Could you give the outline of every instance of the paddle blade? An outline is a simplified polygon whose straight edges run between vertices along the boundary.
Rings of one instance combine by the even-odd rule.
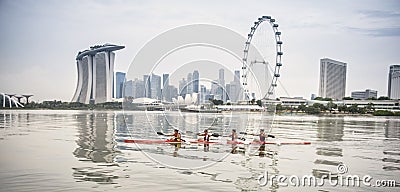
[[[268,137],[275,138],[275,136],[273,135],[269,135],[268,133]]]
[[[217,133],[213,133],[211,136],[215,137],[219,137],[220,135]]]
[[[157,132],[158,135],[163,135],[165,134],[161,132]]]

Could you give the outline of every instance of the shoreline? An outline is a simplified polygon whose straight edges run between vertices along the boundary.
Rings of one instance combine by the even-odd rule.
[[[385,116],[390,117],[396,117],[396,115],[374,115],[371,113],[362,114],[356,113],[347,113],[339,112],[341,113],[335,112],[332,113],[328,112],[321,112],[317,114],[310,114],[303,112],[302,112],[301,112],[279,111],[281,112],[276,112],[276,115],[283,116],[324,116],[328,117],[349,116],[371,117]],[[75,108],[56,108],[58,109],[52,108],[1,108],[0,111],[17,111],[21,110],[30,111],[43,111],[47,110],[52,111],[94,111],[92,112],[101,111],[141,111],[139,110],[133,110],[113,109],[102,108],[100,109],[94,109],[84,108],[86,109],[79,108],[73,109]],[[232,110],[234,111],[223,111],[219,113],[215,113],[216,114],[227,113],[260,113],[260,111],[238,111]],[[177,111],[175,112],[188,113],[195,113],[193,112]],[[209,113],[209,114],[213,114],[214,113]]]

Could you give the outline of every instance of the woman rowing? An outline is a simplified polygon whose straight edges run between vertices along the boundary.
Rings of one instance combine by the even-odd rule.
[[[176,151],[181,147],[181,143],[179,143],[183,140],[181,138],[181,134],[180,134],[178,129],[174,129],[174,133],[172,134],[167,134],[164,136],[174,136],[169,140],[177,142],[180,142],[178,143],[173,144],[175,145],[175,149]]]
[[[209,142],[208,144],[210,137],[209,133],[208,135],[208,131],[209,130],[205,129],[203,134],[198,133],[197,135],[202,136],[204,136],[203,140],[204,144],[204,150],[206,153],[209,149]]]
[[[238,137],[238,136],[235,129],[232,129],[232,133],[228,136],[231,137],[232,143],[232,148],[231,153],[233,154],[237,153],[236,148],[237,148],[237,144],[236,141]]]
[[[265,134],[264,129],[260,129],[260,134],[258,135],[259,137],[260,142],[261,146],[259,148],[259,156],[262,157],[266,154],[264,154],[265,148],[265,144],[267,135]]]
[[[180,134],[178,129],[174,129],[174,133],[172,134],[167,134],[164,136],[174,136],[169,140],[171,140],[179,142],[181,141],[181,134]]]

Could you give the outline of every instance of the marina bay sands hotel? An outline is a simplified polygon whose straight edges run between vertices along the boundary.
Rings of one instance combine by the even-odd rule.
[[[73,97],[72,102],[78,102],[87,104],[92,103],[102,103],[111,101],[113,97],[114,79],[114,67],[115,53],[112,51],[120,50],[126,47],[122,46],[108,44],[98,45],[90,47],[90,49],[79,52],[76,58],[77,63],[78,79],[77,86]]]

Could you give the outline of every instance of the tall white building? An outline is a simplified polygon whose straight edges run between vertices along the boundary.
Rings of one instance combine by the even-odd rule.
[[[389,69],[388,88],[388,97],[392,99],[400,99],[400,65],[391,65]]]
[[[326,58],[320,60],[320,72],[319,91],[319,95],[320,97],[337,99],[340,100],[344,97],[345,97],[346,83],[346,78],[347,64],[345,63]]]
[[[120,46],[108,44],[104,45],[98,45],[90,47],[90,49],[85,51],[79,52],[76,58],[77,64],[78,77],[77,86],[73,97],[71,102],[77,102],[89,104],[90,103],[100,103],[112,101],[113,91],[114,67],[115,54],[113,51],[119,50],[124,48],[124,46]]]

